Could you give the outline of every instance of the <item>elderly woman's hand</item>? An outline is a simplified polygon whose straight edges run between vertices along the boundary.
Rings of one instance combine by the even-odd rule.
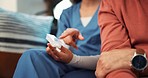
[[[60,47],[61,52],[58,52],[55,47],[52,47],[50,43],[46,44],[49,46],[46,48],[47,53],[52,56],[55,60],[60,61],[66,63],[68,63],[72,60],[73,56],[72,52],[66,48],[62,46],[61,49]]]

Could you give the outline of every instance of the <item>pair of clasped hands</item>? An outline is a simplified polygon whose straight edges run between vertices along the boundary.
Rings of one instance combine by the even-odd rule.
[[[51,56],[57,61],[64,62],[64,63],[68,63],[72,60],[73,56],[73,53],[68,49],[62,46],[61,49],[60,47],[61,52],[58,52],[55,47],[51,46],[51,44],[50,43],[46,44],[49,46],[46,48],[47,53]],[[74,28],[67,28],[61,35],[59,38],[64,40],[64,41],[66,44],[71,46],[77,49],[78,49],[77,45],[75,44],[76,40],[83,40],[84,38],[78,30]]]

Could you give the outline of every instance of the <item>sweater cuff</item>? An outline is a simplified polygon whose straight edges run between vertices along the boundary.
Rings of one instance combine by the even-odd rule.
[[[74,54],[73,53],[73,57],[72,60],[67,64],[71,65],[78,62],[79,56],[78,56]]]

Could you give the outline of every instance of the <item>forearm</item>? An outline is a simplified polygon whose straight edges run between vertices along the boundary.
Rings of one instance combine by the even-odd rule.
[[[81,68],[87,69],[94,70],[96,69],[96,65],[99,58],[99,55],[93,56],[81,56],[73,55],[73,59],[70,61],[69,65],[76,67]]]

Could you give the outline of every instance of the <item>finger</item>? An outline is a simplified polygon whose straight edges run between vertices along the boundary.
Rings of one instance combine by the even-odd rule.
[[[51,55],[55,60],[59,61],[60,60],[58,56],[56,54],[57,51],[54,47],[53,48],[49,42],[47,49],[49,51],[47,51],[49,55]]]
[[[53,47],[52,46],[49,42],[48,44],[48,47],[52,50],[56,49]]]
[[[97,77],[98,78],[104,78],[108,71],[108,70],[105,69],[104,66],[103,62],[99,60],[97,64],[96,72],[95,73]]]
[[[62,39],[70,35],[72,35],[72,32],[68,30],[66,30],[60,35],[62,36],[58,37]]]
[[[84,40],[84,38],[81,33],[79,33],[78,38],[80,40]]]
[[[97,68],[95,72],[96,78],[104,78],[102,70],[99,69],[101,68]]]
[[[77,49],[78,49],[77,45],[75,43],[76,39],[75,41],[71,36],[68,36],[64,39],[63,39],[65,43]]]
[[[63,60],[62,57],[65,57],[65,53],[63,52],[59,52],[56,50],[55,49],[54,54],[61,60]]]
[[[51,53],[51,55],[56,61],[60,61],[60,59],[58,55],[59,52],[54,48]]]
[[[53,51],[48,47],[47,46],[46,50],[48,54],[52,56],[53,55]]]
[[[61,52],[56,51],[56,50],[53,52],[54,54],[55,55],[59,58],[55,60],[60,61],[65,63],[68,63],[72,60],[70,59],[69,58],[69,54],[66,53],[68,52],[64,52],[67,50],[62,50],[61,48]],[[65,49],[66,49],[66,48],[65,47]],[[56,58],[56,57],[55,56],[55,58]]]
[[[78,49],[77,44],[76,46],[75,42],[71,42],[70,46],[74,47],[74,48]]]
[[[47,46],[46,51],[50,56],[51,54],[51,52],[49,47],[48,48]]]
[[[47,45],[46,51],[50,56],[52,52],[49,46],[50,46],[49,42]]]
[[[46,44],[49,46],[46,48],[46,51],[50,54],[51,54],[53,49],[55,49],[49,44],[51,43]]]
[[[61,49],[61,51],[65,53],[66,54],[70,54],[71,53],[72,55],[72,52],[68,49],[62,46]]]
[[[81,33],[76,29],[72,28],[69,28],[65,30],[59,38],[63,39],[64,38],[70,35],[70,36],[74,36],[75,34],[76,38],[77,39],[83,40],[85,38],[81,35],[83,34],[79,34]]]
[[[102,70],[96,70],[95,72],[96,78],[104,78],[103,73],[102,75]]]
[[[66,44],[70,45],[72,41],[74,41],[72,37],[71,36],[67,36],[67,37],[63,39]]]
[[[56,56],[54,52],[50,55],[57,61],[60,61],[60,58],[57,56]]]

